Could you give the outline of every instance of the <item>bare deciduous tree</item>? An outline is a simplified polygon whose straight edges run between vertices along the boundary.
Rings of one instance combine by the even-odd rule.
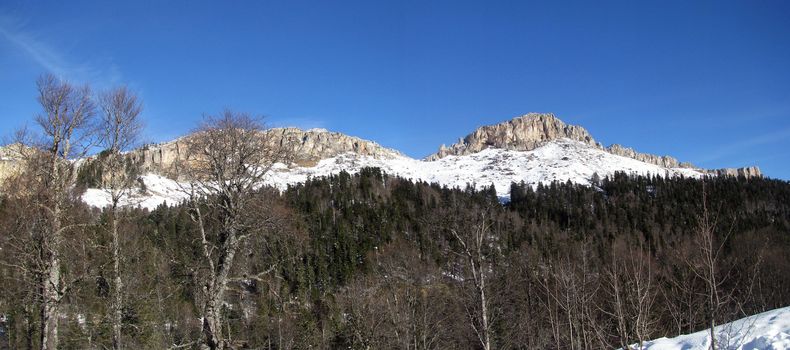
[[[104,172],[101,181],[101,186],[110,194],[110,233],[112,237],[112,255],[114,279],[112,305],[112,339],[113,349],[119,349],[123,346],[121,340],[124,296],[124,287],[121,270],[121,264],[122,256],[118,224],[121,212],[120,204],[122,199],[127,198],[134,187],[137,176],[137,172],[130,160],[124,156],[124,152],[137,145],[142,128],[142,123],[139,118],[142,108],[141,104],[136,94],[125,87],[120,87],[106,92],[100,96],[99,103],[101,110],[99,130],[101,140],[100,145],[105,149],[100,158]]]
[[[92,119],[96,110],[88,87],[77,87],[48,73],[37,80],[38,95],[37,99],[43,111],[34,119],[41,132],[40,137],[33,141],[26,137],[19,137],[17,151],[24,164],[22,168],[25,186],[18,194],[28,197],[31,204],[31,212],[35,215],[25,227],[29,229],[30,247],[24,247],[24,251],[32,253],[19,267],[26,270],[36,282],[40,306],[40,349],[56,349],[58,345],[60,306],[74,281],[64,279],[62,266],[66,232],[82,225],[71,220],[69,209],[75,201],[72,192],[76,176],[76,167],[73,160],[85,156],[93,141]]]
[[[269,217],[255,206],[256,192],[263,183],[264,177],[276,162],[286,162],[286,147],[267,142],[263,127],[259,120],[247,114],[226,111],[217,117],[209,116],[199,128],[186,140],[186,156],[176,164],[178,173],[189,184],[183,189],[188,190],[190,213],[198,228],[199,240],[206,270],[202,293],[205,298],[201,305],[203,317],[203,342],[212,349],[221,349],[231,346],[223,332],[223,306],[236,255],[244,242],[252,235],[261,234],[270,226]]]
[[[472,283],[474,297],[471,304],[465,304],[471,325],[482,348],[488,350],[492,349],[492,332],[491,328],[492,322],[492,313],[490,295],[489,276],[493,270],[489,254],[494,244],[489,209],[476,213],[478,217],[468,222],[463,222],[450,230],[460,247],[460,251],[455,253],[464,261],[464,273],[469,276],[464,276],[464,281],[468,280]]]
[[[617,241],[612,250],[612,260],[604,274],[604,286],[609,298],[607,307],[602,311],[613,320],[620,346],[625,349],[630,347],[635,342],[638,349],[642,349],[645,341],[649,340],[654,331],[658,320],[653,309],[657,297],[651,259],[648,253],[643,250],[640,244],[638,248],[626,246],[622,241]]]
[[[441,274],[438,268],[430,262],[422,261],[419,257],[417,251],[406,242],[396,241],[378,249],[375,254],[375,272],[354,279],[338,296],[346,316],[344,320],[353,342],[363,348],[424,349],[452,348],[445,325],[449,322],[451,305],[432,301],[444,292],[438,282]]]
[[[720,315],[722,308],[730,302],[730,295],[722,294],[722,286],[727,280],[729,273],[722,274],[721,257],[722,250],[732,230],[728,231],[720,241],[716,235],[716,229],[718,222],[718,215],[712,216],[708,208],[705,182],[702,181],[702,212],[698,218],[698,226],[693,238],[693,244],[698,253],[686,258],[686,263],[695,276],[705,284],[705,290],[703,294],[706,299],[706,317],[711,338],[710,349],[714,350],[718,348],[715,330],[716,323]]]
[[[575,250],[566,252],[564,256],[553,257],[542,263],[540,267],[542,271],[538,283],[545,294],[541,301],[546,313],[556,348],[585,349],[606,348],[606,343],[596,317],[596,299],[599,293],[600,283],[597,273],[590,264],[590,252],[587,244],[581,243],[571,243],[569,248]]]

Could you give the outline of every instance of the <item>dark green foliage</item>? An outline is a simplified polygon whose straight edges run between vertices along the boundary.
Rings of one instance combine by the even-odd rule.
[[[574,331],[607,334],[599,339],[585,339],[593,348],[618,346],[609,316],[602,312],[608,304],[604,277],[614,261],[624,261],[640,247],[646,252],[657,292],[655,337],[704,328],[703,320],[693,315],[678,320],[668,305],[680,304],[671,289],[688,274],[680,254],[688,247],[702,210],[703,184],[698,179],[616,176],[596,180],[593,188],[561,182],[533,187],[513,183],[509,202],[501,205],[493,189],[450,189],[439,185],[405,180],[368,168],[355,175],[343,173],[298,184],[279,194],[262,191],[286,219],[279,232],[248,244],[235,272],[240,278],[233,284],[225,314],[233,343],[247,348],[401,348],[423,340],[428,348],[473,348],[477,345],[464,308],[468,303],[459,274],[458,244],[448,230],[468,224],[478,213],[488,212],[495,244],[486,248],[491,261],[491,303],[495,314],[492,340],[496,348],[561,348],[556,338],[567,339],[566,327],[553,333],[549,311],[562,309],[549,301],[552,293],[568,293],[561,276],[577,282],[575,289],[588,292],[590,309],[572,322]],[[196,228],[184,205],[162,206],[153,211],[133,210],[123,226],[129,270],[131,298],[124,314],[129,347],[162,348],[199,340],[200,295],[201,246],[194,235]],[[723,245],[723,264],[732,268],[724,287],[736,302],[728,318],[790,304],[790,264],[786,258],[790,248],[790,183],[770,179],[725,177],[705,179],[704,190]],[[95,245],[89,278],[78,283],[80,289],[67,303],[70,316],[64,329],[64,347],[107,346],[110,337],[104,304],[112,284],[106,277],[108,256],[101,230],[83,231],[81,239]],[[6,316],[4,341],[14,348],[23,348],[36,334],[35,300],[18,285],[19,272],[9,267],[1,267],[0,312]],[[81,185],[92,186],[102,179],[101,168],[90,163],[80,168]],[[0,204],[2,228],[15,226],[8,198]],[[104,214],[95,210],[88,225],[105,225]],[[74,321],[78,313],[88,320],[82,325]]]

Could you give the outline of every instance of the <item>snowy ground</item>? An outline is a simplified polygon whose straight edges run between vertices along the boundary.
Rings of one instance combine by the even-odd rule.
[[[737,350],[769,350],[790,349],[790,306],[758,314],[716,327],[715,332],[719,348]],[[710,335],[708,329],[703,331],[671,338],[661,338],[646,343],[644,349],[651,350],[701,350],[710,348]]]
[[[539,183],[549,183],[556,180],[564,182],[568,181],[587,185],[595,172],[602,178],[617,171],[634,174],[672,176],[701,177],[701,173],[692,169],[669,169],[630,158],[615,155],[576,141],[564,139],[554,141],[531,151],[511,151],[499,149],[487,149],[474,154],[461,156],[449,156],[436,161],[426,161],[400,156],[389,159],[381,159],[349,153],[322,160],[313,167],[288,167],[281,165],[268,174],[266,183],[284,190],[288,185],[303,182],[310,177],[320,177],[345,171],[354,173],[365,167],[379,167],[386,173],[414,180],[439,183],[447,186],[464,188],[468,183],[477,187],[494,185],[500,198],[508,198],[511,182],[523,182],[535,186]],[[127,205],[153,208],[162,202],[175,203],[184,198],[176,182],[154,174],[149,174],[143,177],[148,193],[138,193],[127,201]],[[109,203],[109,196],[98,189],[89,189],[83,197],[84,201],[93,206],[101,207]]]
[[[140,207],[152,210],[163,203],[173,204],[177,204],[187,197],[186,193],[182,189],[177,182],[162,176],[154,174],[147,174],[141,177],[141,178],[146,187],[144,191],[141,189],[135,189],[130,191],[129,195],[123,197],[120,204],[122,206]],[[90,188],[82,196],[82,200],[89,205],[97,207],[105,207],[111,203],[111,197],[109,193],[103,190]]]

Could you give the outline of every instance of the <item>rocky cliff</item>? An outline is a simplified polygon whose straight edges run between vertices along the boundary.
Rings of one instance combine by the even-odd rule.
[[[686,162],[682,163],[670,156],[658,156],[644,153],[640,153],[631,148],[625,147],[618,144],[614,144],[604,149],[610,153],[634,159],[668,168],[696,168],[691,164]]]
[[[288,152],[294,156],[294,162],[302,166],[312,166],[320,160],[350,152],[380,159],[389,159],[402,155],[397,151],[384,147],[374,142],[336,132],[331,132],[321,129],[302,130],[298,128],[275,128],[267,130],[265,139],[275,146],[285,147]]]
[[[294,164],[301,166],[314,166],[318,161],[349,152],[381,159],[388,159],[402,155],[398,152],[382,146],[374,142],[365,140],[340,133],[319,129],[302,130],[298,128],[288,127],[290,128],[274,128],[264,131],[263,139],[273,147],[284,147],[287,154],[292,155]],[[175,160],[184,155],[184,142],[189,136],[166,143],[147,145],[129,153],[134,157],[142,160],[141,164],[145,172],[157,172],[167,169]]]
[[[436,160],[449,155],[464,155],[476,153],[487,148],[497,148],[520,151],[529,151],[541,146],[547,142],[558,139],[567,138],[594,146],[599,147],[587,130],[579,126],[567,125],[552,114],[530,113],[505,122],[493,125],[481,127],[449,147],[442,145],[438,152],[426,158],[428,160]]]
[[[537,148],[551,141],[561,139],[569,139],[581,142],[613,154],[634,159],[667,168],[680,168],[699,169],[686,161],[682,163],[670,156],[659,156],[638,152],[633,149],[617,144],[606,147],[594,140],[587,130],[579,126],[565,124],[552,113],[530,113],[502,123],[481,127],[449,147],[442,145],[437,153],[426,157],[427,161],[434,161],[450,155],[464,155],[476,153],[487,148],[496,148],[520,151],[529,151]],[[734,168],[708,170],[703,171],[712,175],[751,176],[761,176],[760,168],[754,167]]]
[[[733,168],[714,169],[706,171],[710,174],[718,176],[733,176],[756,177],[761,177],[762,174],[759,168],[760,167],[752,166],[753,167]]]
[[[21,157],[19,154],[19,144],[12,144],[0,148],[0,182],[13,175],[20,170],[20,163]]]

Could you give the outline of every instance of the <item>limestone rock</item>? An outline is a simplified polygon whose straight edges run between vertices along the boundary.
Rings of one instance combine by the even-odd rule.
[[[402,155],[397,151],[384,147],[374,142],[336,132],[331,132],[321,129],[302,130],[298,128],[290,127],[288,128],[275,128],[267,130],[264,139],[270,142],[272,146],[278,146],[285,147],[294,157],[294,163],[303,166],[310,166],[321,160],[349,152],[381,159],[389,159]]]
[[[449,155],[465,155],[479,152],[487,148],[497,148],[520,151],[529,151],[541,146],[549,141],[566,138],[582,142],[596,147],[600,147],[588,132],[583,127],[572,125],[567,125],[552,114],[536,113],[530,113],[505,122],[481,127],[449,147],[440,148],[438,152],[426,158],[431,161],[439,159]]]
[[[496,148],[519,151],[529,151],[537,148],[552,140],[563,139],[569,139],[581,142],[613,154],[634,159],[667,168],[685,168],[702,170],[687,162],[680,162],[671,156],[659,156],[638,152],[633,149],[617,144],[606,147],[595,141],[586,129],[580,126],[565,124],[552,113],[530,113],[502,123],[481,127],[449,147],[442,145],[436,153],[425,158],[429,161],[434,161],[450,155],[464,155],[476,153],[487,148]],[[708,170],[703,171],[713,175],[732,176],[762,176],[758,167],[747,168]]]
[[[747,178],[752,177],[762,177],[759,167],[753,166],[752,167],[734,168],[728,168],[708,170],[708,174],[709,173],[716,176],[724,176],[745,177]]]
[[[625,147],[618,144],[614,144],[604,149],[610,153],[638,160],[644,162],[661,166],[667,168],[694,168],[693,165],[687,162],[681,163],[675,158],[668,156],[658,156],[644,153],[640,153],[631,148]]]
[[[294,164],[301,166],[311,166],[323,159],[330,158],[344,153],[351,152],[376,158],[388,159],[402,155],[398,152],[382,146],[374,142],[336,132],[331,132],[321,129],[302,130],[298,128],[290,127],[286,128],[274,128],[264,131],[263,139],[273,147],[284,147],[286,153],[292,155]],[[131,152],[131,156],[135,159],[142,159],[142,168],[144,172],[163,172],[180,157],[185,156],[185,140],[191,136],[186,136],[170,142],[145,146]]]

